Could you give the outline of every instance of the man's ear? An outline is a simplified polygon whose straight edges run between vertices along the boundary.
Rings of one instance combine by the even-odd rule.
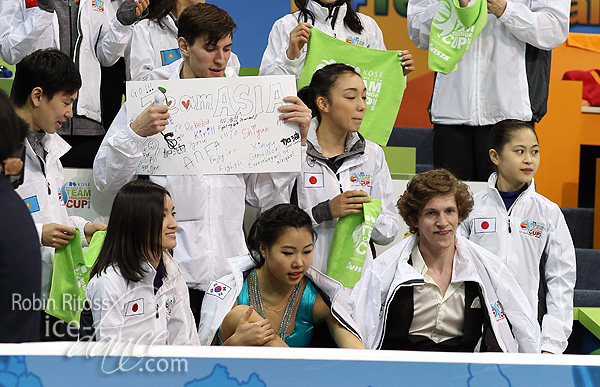
[[[178,45],[182,55],[183,56],[187,58],[189,57],[189,47],[188,43],[184,37],[179,37],[178,40]]]
[[[36,87],[31,91],[30,96],[30,100],[33,106],[35,107],[39,107],[41,103],[41,100],[43,95],[43,91],[41,87]]]
[[[498,152],[494,149],[490,149],[489,152],[489,156],[491,160],[494,165],[498,166],[500,162]]]

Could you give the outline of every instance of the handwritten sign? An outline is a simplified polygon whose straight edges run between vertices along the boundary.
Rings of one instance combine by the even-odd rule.
[[[244,173],[300,171],[300,133],[296,124],[287,124],[280,120],[278,107],[285,104],[284,97],[296,94],[295,78],[289,76],[272,76],[143,81],[127,82],[127,101],[128,121],[132,122],[145,109],[157,101],[164,101],[169,107],[169,123],[163,132],[147,138],[142,157],[137,169],[138,174],[149,175],[231,174]]]

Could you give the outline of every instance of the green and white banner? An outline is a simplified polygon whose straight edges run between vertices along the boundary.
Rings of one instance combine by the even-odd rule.
[[[303,69],[298,82],[298,90],[310,83],[313,74],[319,69],[329,64],[336,63],[345,63],[354,67],[361,76],[367,89],[367,107],[360,131],[364,137],[383,146],[386,145],[397,117],[405,87],[405,80],[401,63],[399,59],[399,51],[384,51],[353,45],[329,36],[315,28],[312,27],[308,44],[307,53]]]
[[[469,48],[474,40],[485,26],[487,21],[487,2],[484,0],[476,0],[468,7],[460,7],[458,0],[440,0],[431,25],[428,61],[428,66],[430,70],[446,74],[456,70],[458,62]]]
[[[371,198],[371,202],[363,203],[363,213],[347,215],[339,219],[336,225],[333,236],[328,255],[327,268],[327,276],[337,280],[346,287],[353,288],[360,278],[362,273],[366,256],[370,248],[369,243],[375,222],[381,211],[381,200]]]

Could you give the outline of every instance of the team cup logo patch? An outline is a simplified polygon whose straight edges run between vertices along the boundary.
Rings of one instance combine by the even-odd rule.
[[[226,296],[231,290],[231,288],[227,285],[217,281],[212,281],[209,285],[209,287],[206,293],[206,294],[218,297],[220,299],[224,299]]]
[[[496,219],[494,218],[479,218],[474,220],[474,230],[475,234],[484,233],[492,233],[496,232]]]
[[[370,187],[371,185],[371,176],[362,172],[358,172],[360,173],[355,173],[350,175],[350,181],[352,186],[355,187]]]
[[[167,315],[171,316],[173,306],[174,302],[174,300],[172,299],[167,299],[165,303],[165,306]]]
[[[129,301],[126,305],[126,309],[125,316],[130,316],[143,315],[144,313],[144,302],[143,298],[140,298],[135,300]]]
[[[365,41],[361,40],[360,37],[356,36],[357,37],[349,36],[348,36],[345,41],[348,43],[359,46],[365,47],[366,45]]]
[[[494,302],[496,303],[490,304],[496,321],[500,321],[505,318],[505,314],[502,307],[501,303],[498,301]]]
[[[324,178],[323,173],[313,173],[305,172],[304,175],[304,187],[311,188],[320,188],[324,187]]]
[[[544,226],[534,221],[523,220],[520,224],[518,229],[520,233],[534,237],[540,239],[542,236],[544,230]]]

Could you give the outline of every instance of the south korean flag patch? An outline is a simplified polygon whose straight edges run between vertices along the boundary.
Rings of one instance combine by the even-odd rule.
[[[474,219],[474,230],[475,234],[488,233],[492,233],[496,232],[496,219],[494,218],[476,218],[478,219]]]
[[[324,178],[323,173],[316,173],[304,172],[304,187],[307,188],[320,188],[324,187]]]
[[[144,313],[144,298],[140,298],[135,300],[130,301],[126,304],[125,315],[126,316],[130,316],[143,315]]]
[[[209,285],[208,289],[206,293],[208,295],[217,296],[220,300],[224,299],[231,290],[231,287],[220,282],[216,281],[212,281]]]

